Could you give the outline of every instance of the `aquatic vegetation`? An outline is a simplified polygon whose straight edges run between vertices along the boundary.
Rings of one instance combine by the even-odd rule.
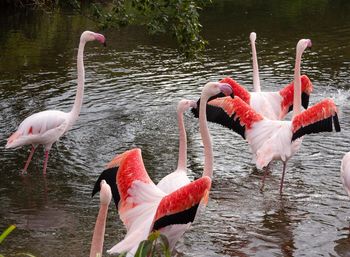
[[[169,244],[168,240],[165,235],[162,234],[158,231],[154,231],[149,235],[148,239],[141,242],[140,243],[134,257],[166,257],[170,257],[171,255]],[[123,253],[118,256],[119,257],[124,257],[128,254],[127,253]]]

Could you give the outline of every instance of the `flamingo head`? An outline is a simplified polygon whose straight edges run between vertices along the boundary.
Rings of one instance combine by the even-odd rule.
[[[208,82],[204,87],[202,91],[202,97],[205,96],[209,98],[211,97],[219,94],[222,93],[226,96],[228,96],[232,94],[233,93],[232,89],[230,85],[226,83],[214,82]]]
[[[256,33],[255,32],[251,32],[250,35],[250,40],[251,42],[255,42],[256,40]]]
[[[80,40],[86,42],[90,41],[94,41],[94,40],[98,41],[105,46],[106,46],[106,42],[105,37],[101,34],[90,31],[84,31],[81,36]]]
[[[102,180],[100,184],[100,203],[104,205],[109,205],[110,202],[112,197],[111,187],[107,183],[105,180]]]
[[[179,101],[177,108],[177,112],[179,113],[183,113],[190,109],[191,108],[197,108],[197,104],[196,102],[192,100],[183,99]]]
[[[298,41],[297,46],[297,52],[302,53],[305,49],[309,47],[310,48],[312,47],[312,43],[310,39],[302,39]]]

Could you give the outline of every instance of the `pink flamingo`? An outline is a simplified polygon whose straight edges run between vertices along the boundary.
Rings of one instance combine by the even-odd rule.
[[[253,108],[257,112],[269,119],[274,120],[282,120],[293,108],[293,100],[294,84],[293,82],[276,92],[261,92],[257,57],[255,45],[256,33],[252,32],[250,35],[250,39],[252,47],[253,65],[253,76],[254,92],[249,92],[236,81],[229,77],[224,78],[219,82],[231,84],[234,95],[239,97]],[[208,120],[214,122],[218,123],[226,127],[230,127],[230,123],[223,111],[219,108],[210,105],[207,109]],[[301,75],[302,101],[302,106],[307,110],[309,102],[309,97],[313,89],[312,83],[306,75]],[[193,115],[198,118],[199,108],[192,108]],[[217,97],[221,97],[223,95],[217,95]]]
[[[183,113],[191,108],[196,108],[196,103],[195,101],[183,99],[179,101],[177,108],[177,114],[179,134],[179,148],[177,169],[163,178],[158,182],[157,187],[161,189],[164,192],[168,194],[185,185],[191,182],[187,175],[187,139],[185,127],[184,122]]]
[[[73,107],[70,112],[64,112],[56,110],[48,110],[33,114],[22,121],[17,130],[17,131],[10,136],[7,141],[6,148],[13,148],[25,145],[32,145],[31,151],[24,167],[22,174],[26,172],[37,145],[43,145],[45,149],[45,156],[43,172],[45,176],[49,154],[49,152],[53,143],[57,141],[60,137],[72,127],[79,115],[81,109],[83,98],[85,73],[84,72],[83,53],[86,42],[96,40],[105,45],[105,38],[103,35],[89,31],[86,31],[81,34],[77,58],[78,81],[77,91]]]
[[[93,191],[93,195],[100,190],[100,181],[104,178],[111,187],[113,198],[119,213],[120,217],[127,229],[127,233],[124,239],[109,250],[108,253],[114,253],[129,252],[127,256],[133,256],[139,244],[142,240],[146,239],[150,232],[154,230],[158,230],[167,236],[171,249],[177,241],[194,220],[198,207],[200,203],[206,204],[211,184],[211,179],[213,172],[213,157],[211,139],[207,126],[206,113],[206,103],[210,96],[223,92],[226,94],[232,93],[231,87],[226,84],[214,82],[210,82],[205,85],[202,92],[203,105],[199,120],[200,124],[200,131],[204,147],[205,157],[203,177],[187,184],[168,194],[164,192],[152,182],[146,171],[143,163],[140,149],[133,149],[116,156],[107,166],[107,170],[103,171],[95,184]]]
[[[337,109],[332,99],[326,99],[302,112],[301,109],[301,85],[300,70],[301,56],[303,52],[307,47],[311,47],[311,40],[307,39],[301,39],[297,45],[294,78],[294,101],[293,116],[292,121],[288,121],[270,120],[258,113],[244,101],[238,97],[230,98],[232,97],[219,98],[212,100],[208,104],[222,108],[228,115],[231,119],[231,128],[247,139],[256,161],[256,166],[260,169],[267,166],[273,160],[281,160],[283,163],[283,168],[280,189],[280,193],[282,193],[285,171],[287,162],[296,152],[299,149],[303,135],[333,130],[333,122],[336,132],[340,131],[339,121],[337,115]],[[264,175],[262,189],[264,185],[264,180],[267,172],[267,168]]]
[[[109,185],[107,184],[105,180],[102,180],[100,184],[100,207],[95,226],[91,245],[90,252],[90,257],[93,257],[102,256],[103,247],[105,231],[106,220],[108,211],[108,207],[110,203],[112,196],[111,189]]]
[[[341,180],[345,190],[349,196],[350,198],[350,152],[346,153],[348,154],[345,154],[342,160],[341,165]]]

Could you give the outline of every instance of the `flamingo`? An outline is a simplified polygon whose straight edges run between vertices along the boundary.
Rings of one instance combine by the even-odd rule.
[[[229,126],[247,140],[253,153],[256,163],[258,169],[264,168],[273,160],[281,160],[283,164],[282,176],[280,186],[280,194],[283,189],[283,184],[287,161],[295,154],[300,147],[303,135],[308,134],[329,131],[333,131],[333,123],[336,132],[340,131],[340,127],[337,114],[337,109],[333,100],[328,98],[301,112],[301,85],[300,70],[301,56],[303,52],[307,47],[311,47],[311,40],[307,39],[301,39],[297,45],[294,78],[294,85],[293,116],[291,121],[283,121],[267,119],[257,112],[250,106],[240,98],[236,96],[234,97],[217,98],[207,103],[221,108],[229,115],[231,123]],[[265,169],[262,186],[263,189],[267,169]]]
[[[221,92],[228,95],[232,93],[231,87],[227,84],[215,82],[209,82],[204,87],[202,93],[202,98],[206,100],[202,104],[202,109],[199,120],[200,131],[204,147],[204,169],[202,177],[181,187],[170,193],[164,192],[152,182],[145,169],[142,159],[141,150],[137,148],[127,151],[120,155],[118,155],[107,165],[107,169],[103,171],[95,184],[92,195],[96,194],[100,189],[100,181],[104,179],[111,187],[113,199],[118,210],[119,215],[127,230],[127,234],[123,240],[106,252],[111,253],[115,253],[128,252],[128,256],[133,256],[140,242],[145,239],[154,230],[158,230],[169,239],[170,250],[194,220],[199,204],[205,205],[208,200],[208,196],[211,185],[211,180],[213,173],[213,157],[211,139],[207,125],[206,114],[206,102],[211,95],[215,95]]]
[[[184,122],[183,113],[191,108],[196,108],[196,102],[191,100],[183,99],[179,101],[177,108],[177,114],[179,134],[179,148],[177,169],[163,178],[158,182],[157,187],[161,189],[164,192],[168,194],[185,185],[191,182],[187,175],[187,139],[185,127]]]
[[[26,172],[35,150],[38,145],[43,145],[45,149],[45,156],[44,161],[43,174],[46,175],[47,164],[50,150],[53,143],[57,141],[62,135],[70,129],[78,118],[81,109],[83,98],[85,73],[84,70],[83,55],[86,42],[96,40],[105,45],[105,37],[101,34],[95,33],[90,31],[86,31],[81,34],[77,58],[77,67],[78,73],[77,86],[77,90],[73,107],[70,112],[64,112],[56,110],[48,110],[36,113],[28,117],[22,121],[17,130],[7,140],[6,148],[13,148],[28,145],[32,145],[31,151],[24,167],[22,174]]]
[[[292,82],[279,91],[273,92],[261,92],[260,85],[258,65],[255,45],[256,33],[252,32],[250,35],[250,39],[252,48],[253,70],[253,78],[254,92],[250,92],[248,91],[236,81],[229,77],[224,78],[219,82],[231,84],[234,94],[250,105],[254,110],[270,120],[282,120],[293,108],[293,101],[294,83]],[[306,110],[308,107],[310,95],[313,89],[313,86],[310,80],[306,75],[301,75],[302,99],[302,105]],[[224,126],[229,127],[224,117],[226,116],[221,109],[210,105],[207,109],[208,120],[211,121],[217,122]],[[198,119],[199,108],[193,108],[192,112]],[[220,119],[216,119],[218,115],[222,117]],[[217,95],[217,97],[222,97],[222,95]]]
[[[107,184],[105,180],[102,180],[100,186],[101,190],[100,191],[100,207],[95,226],[91,245],[90,252],[90,257],[93,257],[102,256],[103,246],[105,231],[106,220],[108,211],[108,207],[110,203],[112,196],[111,189],[109,185]]]
[[[344,155],[344,156],[341,163],[341,179],[343,186],[345,190],[349,196],[350,198],[350,152],[349,152]]]

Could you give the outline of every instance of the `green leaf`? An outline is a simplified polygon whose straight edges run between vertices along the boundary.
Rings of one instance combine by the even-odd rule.
[[[17,227],[15,225],[11,225],[1,234],[0,238],[0,242],[1,244],[3,240]]]
[[[138,248],[134,256],[135,257],[146,257],[150,255],[151,253],[152,245],[153,242],[149,240],[145,240],[140,243]]]

